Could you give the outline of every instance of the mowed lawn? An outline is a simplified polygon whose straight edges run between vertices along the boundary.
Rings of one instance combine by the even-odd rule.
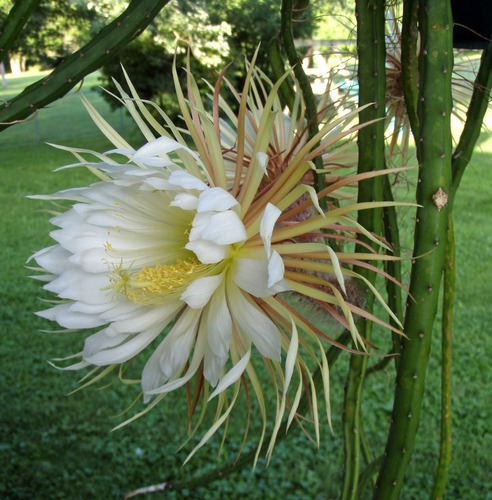
[[[0,132],[0,244],[2,258],[1,275],[0,398],[0,499],[119,499],[127,491],[168,480],[193,477],[235,457],[241,445],[244,413],[239,404],[234,411],[221,456],[217,457],[223,435],[219,432],[185,467],[181,465],[196,441],[179,451],[187,411],[185,397],[169,397],[148,414],[120,430],[110,430],[125,419],[144,408],[140,400],[125,416],[120,416],[138,394],[138,385],[115,384],[103,389],[104,383],[67,395],[78,387],[79,373],[57,371],[47,361],[79,352],[83,344],[84,333],[47,333],[57,327],[33,314],[46,307],[42,300],[51,297],[41,289],[41,283],[28,278],[27,260],[33,252],[50,244],[49,203],[25,198],[32,194],[44,194],[95,181],[84,169],[73,169],[52,173],[55,168],[73,162],[73,157],[44,143],[48,142],[104,151],[111,147],[88,118],[76,94],[63,103],[41,111],[38,118]],[[454,411],[453,457],[447,493],[449,499],[492,499],[491,433],[492,411],[490,400],[492,318],[490,313],[492,298],[492,136],[483,133],[480,147],[465,175],[455,203],[454,216],[457,247],[457,297],[455,315],[453,382]],[[324,424],[319,451],[296,427],[277,447],[268,468],[261,458],[255,471],[249,467],[208,485],[165,494],[165,498],[225,499],[230,498],[338,499],[343,463],[343,445],[340,419],[348,356],[343,352],[332,371],[333,434]],[[428,373],[421,428],[401,499],[428,499],[438,453],[440,380],[440,335],[436,327]],[[386,370],[371,375],[366,384],[364,414],[366,431],[376,457],[382,453],[391,409],[394,371],[391,363]],[[91,91],[97,79],[91,75],[82,89],[110,122],[136,146],[143,140],[132,128],[129,117],[111,111],[98,94]],[[9,80],[8,88],[0,88],[0,99],[7,99],[27,83],[29,77]],[[260,426],[253,422],[247,449],[255,445]],[[389,344],[382,332],[378,337],[383,351]]]

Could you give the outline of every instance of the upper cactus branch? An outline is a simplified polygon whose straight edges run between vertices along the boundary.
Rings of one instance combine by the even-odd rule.
[[[87,75],[101,67],[121,49],[141,33],[169,0],[133,0],[122,14],[102,30],[84,47],[69,56],[54,70],[46,77],[29,86],[20,94],[10,101],[2,104],[0,108],[0,131],[8,127],[17,121],[25,119],[44,106],[63,96]]]
[[[479,70],[474,85],[474,89],[472,97],[467,113],[467,117],[463,131],[453,156],[452,166],[453,174],[453,181],[451,193],[451,203],[460,182],[465,169],[471,158],[475,146],[480,133],[484,117],[487,110],[490,105],[490,100],[492,84],[492,41],[483,53]]]
[[[41,0],[17,0],[10,11],[0,31],[0,61],[2,61],[7,54],[10,48],[29,18],[30,14],[39,3]]]
[[[403,3],[402,38],[402,45],[401,49],[402,65],[401,69],[402,73],[402,77],[403,89],[407,114],[414,136],[418,136],[417,98],[418,90],[418,33],[417,24],[418,4],[417,0],[409,0]]]

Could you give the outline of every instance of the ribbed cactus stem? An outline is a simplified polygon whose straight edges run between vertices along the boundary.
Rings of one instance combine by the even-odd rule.
[[[450,216],[446,247],[443,287],[443,309],[441,349],[442,354],[441,369],[441,437],[439,458],[433,488],[430,496],[431,500],[443,500],[451,461],[452,449],[452,396],[451,392],[452,386],[451,380],[452,372],[452,347],[453,325],[453,313],[455,298],[455,280],[456,274],[455,243],[452,217]]]
[[[418,32],[418,0],[406,0],[403,4],[403,14],[401,35],[402,43],[401,51],[402,75],[402,82],[407,115],[414,137],[418,136],[417,100],[418,98]]]
[[[420,85],[417,109],[420,135],[416,138],[418,160],[420,165],[417,192],[417,202],[420,206],[417,211],[414,238],[414,257],[410,281],[410,296],[407,302],[404,329],[408,339],[404,340],[396,380],[395,398],[389,435],[375,493],[375,500],[393,500],[398,498],[414,446],[418,428],[427,363],[430,351],[433,322],[436,314],[440,285],[444,263],[449,207],[447,201],[451,185],[451,135],[450,120],[452,108],[451,85],[452,63],[452,20],[449,0],[422,0],[419,4],[419,26],[421,37],[421,48],[419,58]]]
[[[385,15],[384,0],[356,0],[359,97],[359,106],[374,103],[360,112],[359,119],[361,123],[385,117]],[[356,499],[360,470],[361,448],[361,414],[362,392],[367,364],[367,356],[352,355],[346,384],[343,420],[344,431],[345,469],[341,500]],[[361,128],[358,135],[358,173],[385,169],[384,119]],[[358,192],[358,203],[383,200],[383,178],[379,176],[374,178],[360,181]],[[382,234],[382,212],[379,208],[358,213],[358,222],[367,229],[378,234]],[[364,337],[370,339],[372,324],[362,318],[358,323],[359,330]],[[364,269],[358,271],[374,283],[375,277],[373,272]],[[369,297],[365,309],[371,311],[372,301]]]
[[[355,499],[357,493],[360,470],[361,449],[360,436],[360,406],[362,394],[363,380],[367,360],[363,357],[359,355],[351,355],[350,364],[346,383],[343,416],[344,442],[344,479],[341,497],[342,500]]]
[[[270,65],[275,81],[279,81],[286,71],[283,55],[282,53],[280,41],[278,37],[274,37],[269,43],[268,48],[268,53]],[[292,112],[294,107],[296,95],[294,89],[294,83],[293,78],[287,77],[281,84],[279,89],[281,97]]]
[[[9,102],[3,103],[0,107],[0,131],[6,128],[19,120],[25,119],[44,106],[63,96],[88,74],[100,68],[107,61],[116,55],[118,51],[139,35],[169,0],[133,0],[120,16],[104,28],[86,45],[81,49],[67,57],[50,75],[29,86],[19,95]]]
[[[392,252],[394,256],[400,257],[401,253],[400,242],[400,235],[396,211],[394,206],[383,209],[383,214],[384,234],[387,240],[392,246]],[[401,321],[403,317],[403,313],[402,292],[401,287],[391,280],[386,280],[386,288],[388,299],[388,304],[391,309]],[[385,263],[385,269],[388,274],[396,279],[400,284],[402,281],[401,266],[401,262],[397,260],[393,261],[390,260]],[[393,201],[393,195],[391,185],[387,175],[383,179],[383,193],[385,201]],[[402,338],[400,334],[396,333],[392,333],[393,353],[400,353],[400,346]],[[397,328],[399,327],[391,316],[388,321]],[[393,359],[397,368],[399,360],[399,356],[394,356]],[[390,358],[385,358],[380,362],[389,361]]]

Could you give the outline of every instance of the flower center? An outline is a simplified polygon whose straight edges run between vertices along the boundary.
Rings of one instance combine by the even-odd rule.
[[[132,302],[143,305],[154,306],[179,298],[189,284],[199,277],[207,274],[214,265],[202,264],[196,257],[192,256],[187,260],[178,259],[175,265],[163,265],[157,264],[153,267],[145,267],[140,271],[132,274],[127,270],[116,268],[110,279],[112,288],[118,293],[122,294]]]

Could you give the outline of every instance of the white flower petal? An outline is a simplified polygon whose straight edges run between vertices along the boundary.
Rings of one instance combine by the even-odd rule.
[[[167,325],[182,306],[182,304],[178,299],[159,306],[149,308],[145,306],[141,306],[126,318],[112,323],[111,328],[115,333],[131,334],[140,332],[150,327],[154,324],[160,323],[164,323]]]
[[[271,239],[275,224],[282,212],[277,207],[270,203],[269,202],[265,208],[261,221],[260,226],[260,235],[264,244],[267,256],[269,259],[271,252]]]
[[[101,351],[111,349],[134,337],[134,335],[116,334],[111,330],[111,325],[106,328],[99,331],[91,335],[85,339],[83,354],[84,359],[90,358],[93,356],[97,356]]]
[[[185,210],[196,210],[198,205],[198,197],[190,193],[186,192],[180,192],[176,194],[174,199],[170,204],[170,206],[174,206],[179,207]]]
[[[74,254],[79,253],[85,250],[96,248],[103,249],[107,239],[107,230],[105,231],[101,228],[90,226],[81,225],[79,221],[74,221],[74,223],[69,227],[59,230],[51,231],[50,236],[62,246],[66,250]]]
[[[38,312],[36,314],[41,317],[57,322],[62,327],[70,329],[79,329],[92,328],[104,325],[107,322],[103,320],[97,315],[89,315],[80,313],[71,309],[71,303],[57,305],[47,310]]]
[[[100,313],[100,317],[107,322],[111,321],[114,322],[122,320],[127,319],[137,312],[137,311],[143,307],[139,304],[131,302],[125,297],[121,296],[122,297],[115,297],[113,301],[107,307],[106,311]]]
[[[221,261],[226,258],[230,251],[228,247],[223,245],[218,245],[210,241],[201,240],[191,241],[185,245],[185,248],[194,252],[201,263],[206,264],[212,264],[217,263]]]
[[[192,242],[201,238],[203,233],[207,227],[210,222],[211,218],[214,214],[214,212],[204,212],[202,213],[197,213],[194,218],[192,224],[192,228],[189,235],[189,241]]]
[[[172,302],[149,310],[143,306],[135,313],[133,318],[114,322],[106,328],[87,338],[84,346],[83,359],[91,364],[100,365],[106,365],[124,362],[132,358],[142,350],[156,337],[162,332],[183,305],[178,301]]]
[[[285,269],[283,260],[278,252],[274,250],[271,254],[268,264],[268,287],[270,288],[274,287],[278,283],[283,281]]]
[[[85,361],[98,366],[106,366],[112,364],[122,363],[132,358],[150,344],[161,332],[166,325],[163,323],[159,323],[135,335],[126,338],[118,345],[114,345],[117,340],[121,340],[122,335],[115,337],[104,335],[104,330],[87,338],[83,354],[83,358]],[[93,342],[99,349],[95,354],[90,355],[85,352],[94,349]]]
[[[43,267],[47,271],[54,274],[59,274],[72,268],[73,266],[68,260],[70,253],[68,252],[59,245],[53,245],[35,253],[31,258],[35,260],[39,266]]]
[[[298,349],[298,334],[296,325],[291,317],[291,326],[292,326],[290,343],[286,358],[285,365],[285,381],[283,394],[286,395],[291,381],[297,357]]]
[[[44,288],[57,294],[61,298],[79,300],[91,304],[98,304],[110,301],[110,293],[106,290],[102,290],[110,284],[109,278],[104,274],[99,273],[95,274],[91,274],[83,271],[79,268],[72,268],[62,273],[54,280],[44,286]]]
[[[194,376],[202,361],[206,342],[206,336],[197,335],[195,345],[193,352],[193,356],[188,369],[184,376],[174,380],[172,380],[154,389],[147,391],[148,395],[167,393],[177,389],[185,384]]]
[[[256,297],[266,297],[274,295],[281,292],[291,290],[291,287],[283,279],[276,282],[270,287],[268,283],[269,277],[268,260],[258,260],[252,259],[238,258],[233,261],[231,266],[232,278],[235,283],[243,290]]]
[[[112,262],[116,265],[121,264],[121,259],[111,259],[103,245],[99,246],[99,247],[78,252],[70,256],[68,260],[71,264],[79,266],[84,271],[88,273],[103,273],[108,272],[108,263]]]
[[[251,340],[263,356],[276,361],[280,361],[281,357],[281,341],[280,332],[278,328],[268,316],[248,301],[234,283],[228,282],[226,289],[231,313],[234,322]]]
[[[192,189],[203,191],[209,188],[204,182],[194,176],[183,170],[177,170],[172,172],[168,180],[169,183],[178,186],[187,190]]]
[[[204,376],[213,387],[216,385],[229,356],[229,350],[232,334],[232,319],[230,315],[225,296],[225,284],[223,280],[220,286],[212,297],[208,306],[205,311],[205,314],[199,334],[207,336],[207,344],[204,356]]]
[[[71,310],[81,313],[92,315],[97,315],[101,320],[105,319],[101,315],[109,311],[113,311],[113,302],[98,303],[94,303],[90,304],[85,302],[76,301],[71,304]]]
[[[209,401],[219,394],[227,389],[231,385],[235,383],[241,376],[244,372],[249,362],[251,353],[251,348],[246,353],[224,376],[220,381],[215,389],[209,398]]]
[[[256,155],[257,164],[262,170],[265,175],[268,175],[267,168],[269,160],[269,158],[267,154],[263,152],[258,152]]]
[[[142,388],[144,395],[144,403],[150,399],[149,391],[153,390],[161,386],[169,380],[176,378],[186,362],[189,358],[195,337],[199,319],[200,319],[201,311],[190,309],[185,309],[175,324],[154,352],[147,362],[142,373]]]
[[[189,148],[168,137],[163,136],[147,143],[136,151],[132,158],[132,161],[138,163],[142,163],[153,166],[162,166],[168,159],[167,154],[181,149],[186,151],[191,154],[193,154]]]
[[[180,298],[190,307],[194,309],[202,308],[206,305],[217,288],[222,282],[224,277],[223,273],[214,276],[202,277],[197,279],[190,284],[182,294]]]
[[[215,187],[204,191],[200,194],[197,209],[198,213],[209,211],[215,211],[220,212],[234,208],[239,208],[239,203],[230,193],[219,187]]]
[[[208,240],[220,245],[227,245],[247,240],[247,236],[245,228],[242,222],[236,212],[229,210],[217,213],[211,216],[209,222],[201,236],[203,239]]]

